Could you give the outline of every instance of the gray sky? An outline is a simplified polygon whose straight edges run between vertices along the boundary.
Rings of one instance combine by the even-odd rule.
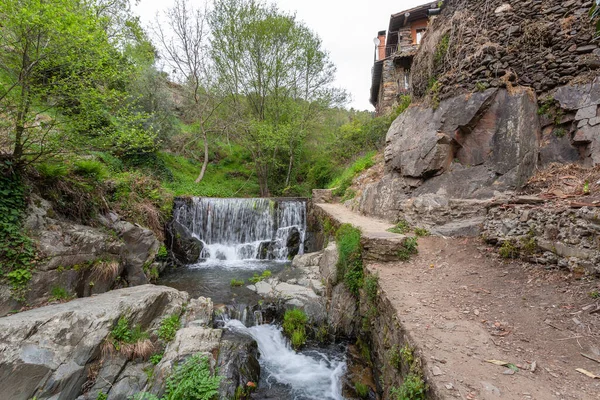
[[[336,85],[350,91],[353,100],[347,106],[358,109],[373,110],[368,100],[369,96],[371,69],[373,62],[373,53],[374,49],[373,40],[379,30],[387,29],[390,15],[418,5],[428,3],[426,0],[381,0],[375,1],[351,0],[267,0],[277,3],[280,9],[289,12],[296,12],[298,19],[303,21],[322,38],[324,46],[330,53],[331,57],[337,68]],[[154,20],[157,11],[161,11],[170,6],[173,0],[141,0],[134,10],[141,18],[145,25]],[[194,3],[199,3],[203,0],[194,0]]]

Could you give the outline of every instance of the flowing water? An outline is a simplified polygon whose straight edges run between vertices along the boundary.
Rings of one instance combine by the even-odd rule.
[[[325,348],[321,349],[313,349],[298,353],[291,349],[289,343],[284,337],[279,327],[268,324],[246,327],[237,319],[226,322],[225,327],[250,335],[257,341],[261,357],[261,384],[262,390],[268,396],[269,389],[277,392],[283,398],[291,400],[343,400],[341,384],[341,378],[346,370],[346,364],[340,349]]]
[[[306,234],[306,202],[298,199],[284,199],[275,201],[268,199],[222,199],[196,198],[179,202],[174,211],[174,219],[183,225],[196,237],[202,241],[204,247],[198,263],[169,271],[161,277],[159,283],[186,291],[193,297],[203,296],[212,298],[214,304],[225,304],[230,317],[235,319],[227,320],[224,327],[250,335],[257,341],[260,353],[261,375],[258,391],[253,395],[253,399],[318,400],[341,400],[341,378],[346,368],[343,345],[333,345],[326,347],[309,347],[299,353],[293,351],[277,325],[262,324],[263,316],[254,306],[261,300],[254,292],[245,287],[230,287],[231,279],[245,280],[268,269],[275,274],[289,265],[290,252],[303,254]]]

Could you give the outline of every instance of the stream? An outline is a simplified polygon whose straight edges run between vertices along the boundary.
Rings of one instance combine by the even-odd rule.
[[[252,395],[252,399],[343,400],[341,384],[341,379],[346,370],[345,353],[347,347],[343,344],[333,344],[326,346],[310,345],[298,352],[294,351],[282,333],[280,326],[273,324],[262,324],[263,318],[259,311],[249,312],[262,299],[255,292],[244,286],[232,287],[232,279],[248,281],[251,277],[267,270],[274,274],[287,267],[291,256],[303,253],[306,230],[306,201],[289,199],[277,201],[266,199],[215,199],[195,198],[190,202],[182,204],[174,210],[174,219],[189,229],[204,245],[199,262],[168,271],[157,283],[186,291],[193,297],[203,296],[210,297],[215,305],[224,304],[228,311],[221,322],[224,328],[248,335],[256,340],[260,353],[261,379],[256,392]]]

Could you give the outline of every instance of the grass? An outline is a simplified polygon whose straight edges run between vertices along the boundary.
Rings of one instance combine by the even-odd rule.
[[[328,187],[334,189],[332,193],[336,196],[345,196],[347,190],[352,184],[354,178],[363,171],[374,165],[374,161],[373,159],[376,154],[376,151],[371,151],[359,158],[347,168],[343,171],[341,175],[331,181]]]
[[[404,234],[409,233],[411,229],[410,226],[407,221],[403,220],[400,220],[394,227],[388,229],[387,231],[393,233],[400,234]]]
[[[360,242],[361,238],[361,234],[360,230],[349,224],[342,224],[336,233],[336,239],[339,257],[337,265],[338,276],[344,281],[345,285],[353,295],[358,296],[359,290],[363,284],[363,274],[362,251]]]
[[[284,315],[283,330],[285,335],[290,338],[293,348],[297,350],[305,344],[306,340],[306,326],[308,319],[304,311],[300,309],[292,309],[286,311]]]
[[[51,294],[50,301],[56,301],[69,300],[73,297],[65,288],[57,286],[56,286],[51,289]]]
[[[373,305],[376,302],[378,293],[378,287],[379,275],[368,275],[364,280],[364,287],[368,302]]]
[[[412,255],[418,254],[418,243],[416,237],[407,237],[404,242],[400,249],[399,249],[397,254],[399,259],[402,261],[408,261]]]
[[[131,360],[137,358],[147,359],[154,353],[154,345],[149,339],[149,334],[141,329],[140,325],[131,325],[127,318],[121,316],[106,339],[103,349],[103,354],[111,353],[115,351],[119,352],[127,357]]]
[[[355,382],[354,387],[357,394],[360,398],[368,398],[369,392],[369,387],[366,385],[359,382]]]
[[[416,228],[415,227],[414,232],[417,237],[425,237],[430,235],[430,233],[427,229],[421,228]]]
[[[240,287],[244,285],[244,280],[240,280],[233,278],[232,280],[231,278],[230,285],[232,287]]]
[[[164,319],[161,323],[157,333],[158,337],[165,342],[169,342],[174,340],[177,331],[180,327],[180,316],[177,314],[172,314],[172,315]]]
[[[176,196],[181,196],[185,195],[194,196],[219,197],[244,197],[259,196],[259,187],[250,160],[244,158],[245,150],[237,146],[231,146],[225,158],[217,161],[213,155],[212,161],[208,165],[203,180],[199,183],[195,183],[202,165],[200,162],[167,152],[158,152],[159,158],[163,160],[166,166],[172,172],[173,180],[163,180],[162,185]]]

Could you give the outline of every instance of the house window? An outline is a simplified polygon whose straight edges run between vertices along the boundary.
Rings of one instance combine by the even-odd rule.
[[[426,30],[426,28],[416,29],[416,44],[420,44],[423,36]]]

